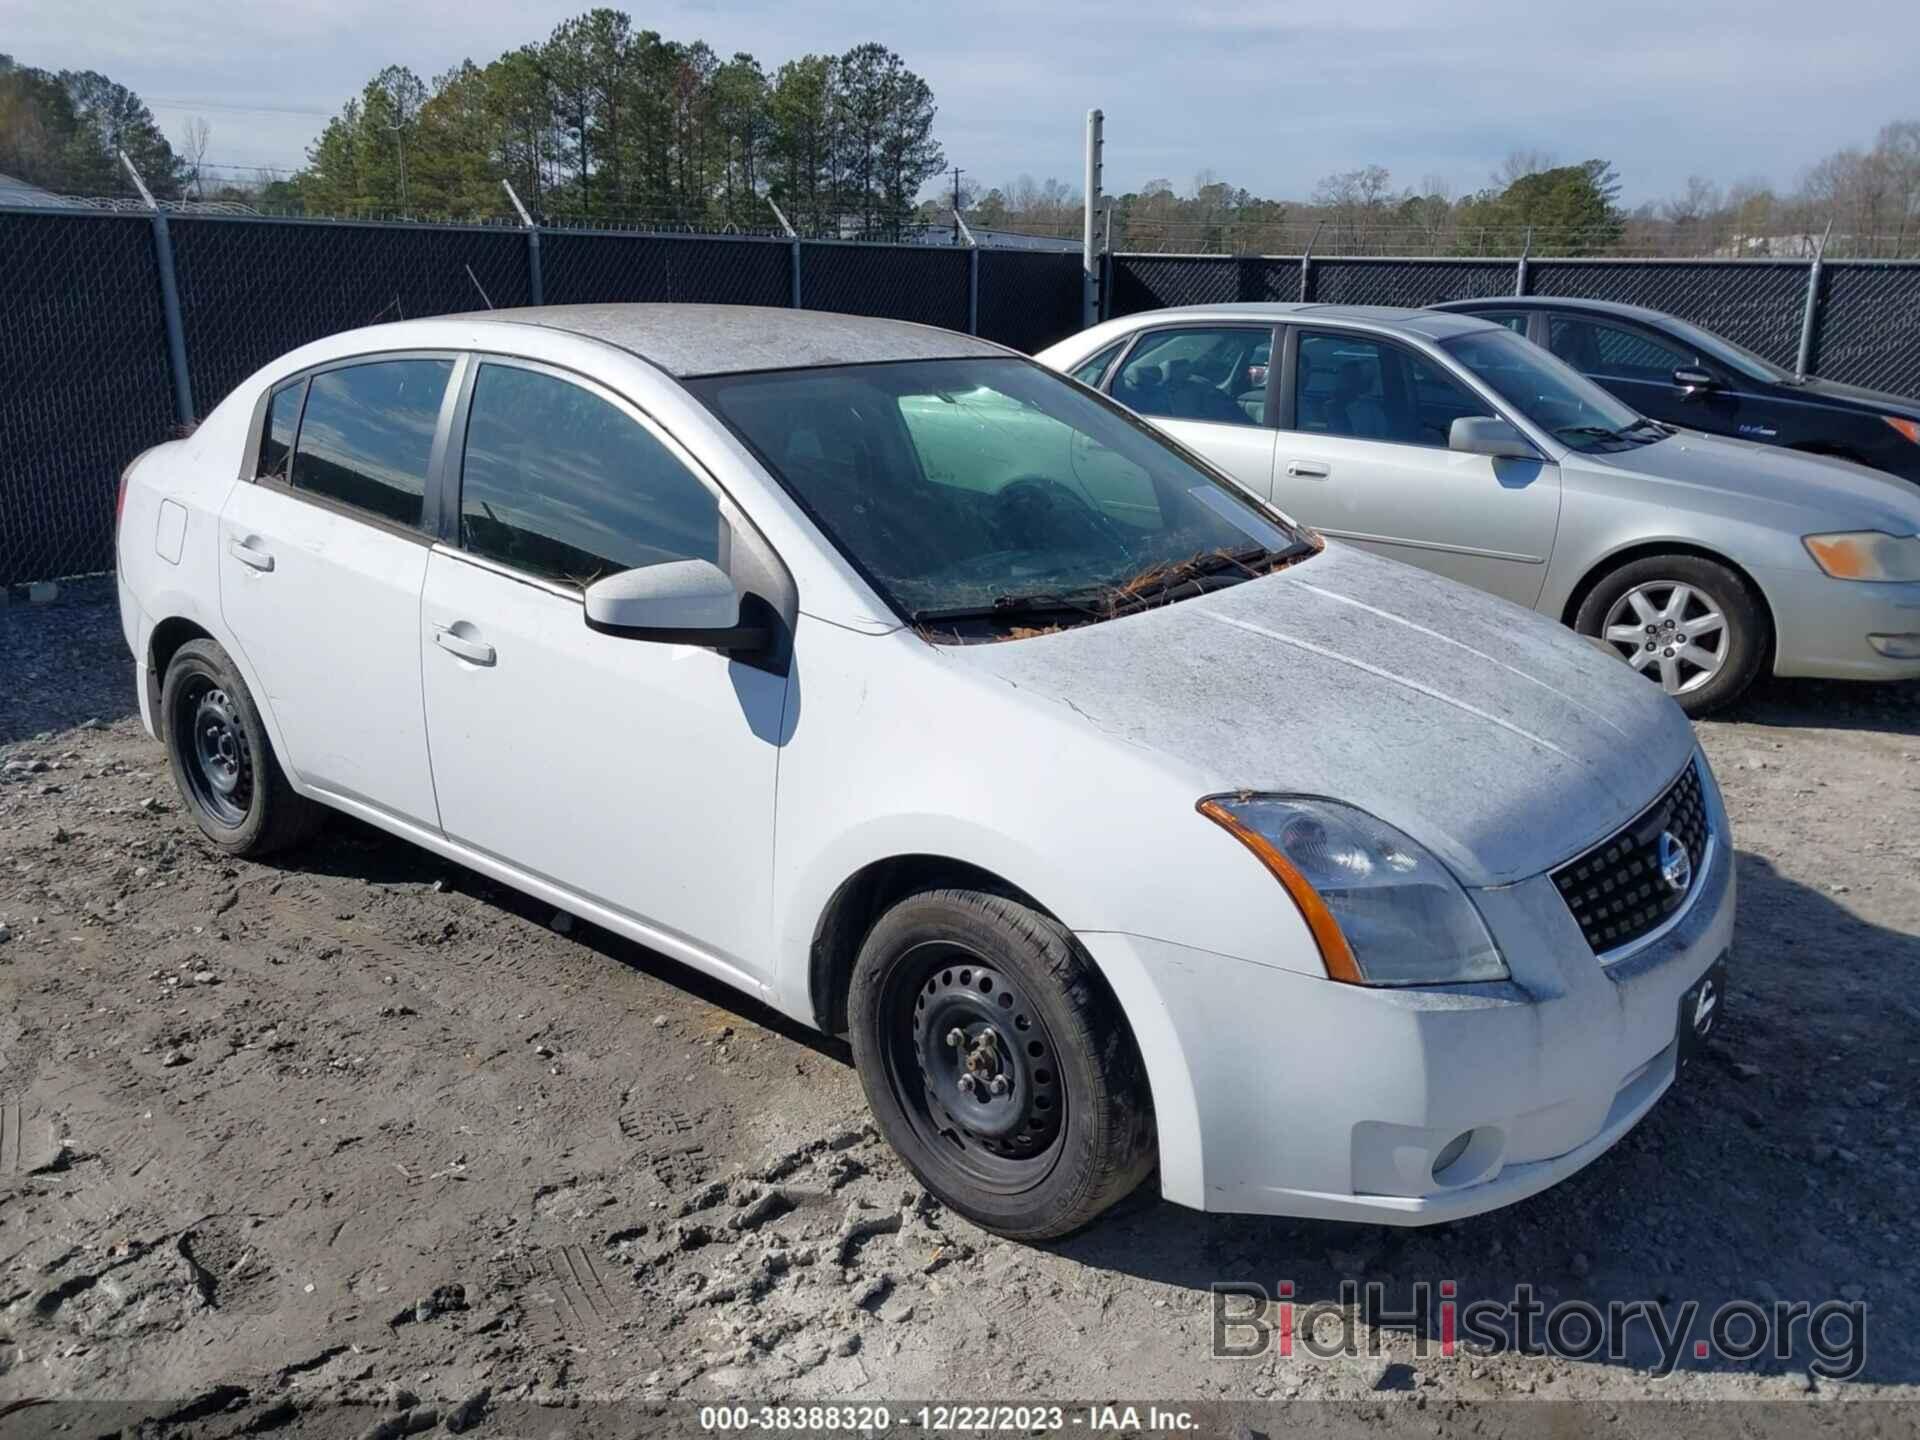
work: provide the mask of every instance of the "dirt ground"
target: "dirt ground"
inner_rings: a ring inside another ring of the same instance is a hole
[[[1915,1088],[1920,1059],[1920,688],[1774,683],[1731,716],[1698,726],[1733,812],[1741,896],[1728,1028],[1638,1131],[1575,1179],[1506,1211],[1425,1231],[1197,1215],[1144,1190],[1087,1234],[1041,1249],[994,1240],[930,1202],[873,1134],[846,1051],[667,961],[343,818],[283,864],[232,863],[208,850],[179,808],[160,748],[141,732],[109,587],[87,581],[50,604],[0,609],[0,1411],[12,1400],[128,1402],[152,1434],[182,1423],[255,1433],[345,1414],[351,1433],[398,1434],[430,1424],[508,1435],[514,1406],[830,1399],[1253,1401],[1251,1434],[1279,1428],[1283,1398],[1403,1403],[1427,1433],[1471,1433],[1487,1423],[1470,1401],[1773,1399],[1825,1423],[1853,1401],[1920,1396],[1920,1226]],[[1439,1351],[1432,1333],[1387,1329],[1381,1356],[1211,1358],[1214,1282],[1288,1282],[1298,1303],[1341,1298],[1341,1282],[1456,1283],[1461,1302],[1530,1284],[1545,1301],[1834,1301],[1866,1306],[1867,1360],[1856,1379],[1824,1379],[1803,1342],[1789,1360],[1686,1356],[1662,1377],[1644,1348],[1624,1361]],[[1855,1406],[1885,1433],[1912,1433],[1913,1407]],[[1646,1407],[1605,1412],[1633,1434]],[[56,1411],[0,1417],[0,1434]]]

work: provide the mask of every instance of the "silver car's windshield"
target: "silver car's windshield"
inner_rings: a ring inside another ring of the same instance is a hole
[[[1503,328],[1478,331],[1442,342],[1443,349],[1533,423],[1573,449],[1585,451],[1607,451],[1631,448],[1663,439],[1667,432],[1549,353]]]
[[[1030,361],[992,358],[881,363],[714,376],[688,386],[754,449],[765,465],[902,616],[920,622],[988,622],[1023,627],[1076,624],[1238,583],[1318,544],[1224,482],[1162,436],[1115,405]]]

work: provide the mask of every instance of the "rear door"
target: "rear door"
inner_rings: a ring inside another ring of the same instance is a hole
[[[222,511],[219,566],[221,614],[261,683],[287,752],[279,758],[295,776],[335,798],[430,828],[439,828],[422,711],[417,621],[431,540],[424,513],[430,478],[444,450],[456,359],[443,353],[369,357],[323,369],[282,386],[269,400],[256,481],[234,487]]]
[[[1254,324],[1178,325],[1139,333],[1110,380],[1110,395],[1207,459],[1260,500],[1272,499],[1275,434],[1270,420],[1272,327]]]
[[[1448,449],[1450,426],[1456,417],[1493,415],[1495,409],[1432,357],[1374,334],[1299,328],[1289,333],[1284,369],[1293,376],[1282,407],[1273,499],[1283,510],[1325,532],[1530,606],[1538,598],[1557,528],[1560,499],[1560,471],[1553,463],[1494,459]]]

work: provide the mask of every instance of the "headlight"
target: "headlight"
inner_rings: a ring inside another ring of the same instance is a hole
[[[1358,809],[1327,800],[1265,796],[1203,798],[1198,810],[1225,828],[1258,857],[1294,900],[1318,943],[1329,977],[1350,983],[1389,986],[1505,979],[1509,969],[1462,886],[1432,855],[1402,833]]]
[[[1897,536],[1878,531],[1863,531],[1805,536],[1802,542],[1821,569],[1834,578],[1868,581],[1908,581],[1920,579],[1920,536]]]

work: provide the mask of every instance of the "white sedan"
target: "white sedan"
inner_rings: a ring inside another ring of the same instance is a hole
[[[1590,645],[1518,607],[1307,532],[1111,402],[991,343],[900,323],[782,310],[634,306],[507,311],[373,327],[320,340],[262,369],[185,438],[147,451],[121,480],[120,601],[147,729],[165,744],[184,803],[214,845],[243,856],[293,844],[340,810],[682,961],[850,1042],[880,1128],[935,1195],[992,1231],[1039,1239],[1084,1225],[1158,1167],[1163,1194],[1190,1207],[1408,1224],[1454,1219],[1529,1196],[1593,1160],[1648,1112],[1716,1021],[1733,916],[1732,848],[1717,788],[1678,706]]]

